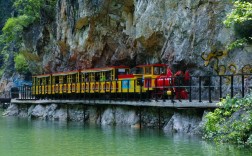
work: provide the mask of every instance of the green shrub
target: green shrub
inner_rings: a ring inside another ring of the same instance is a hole
[[[28,64],[26,60],[25,61],[25,57],[21,54],[17,54],[19,55],[16,55],[14,59],[15,65],[15,67],[16,71],[22,74],[25,74],[29,72]]]
[[[235,48],[238,48],[245,45],[246,43],[250,43],[252,42],[252,38],[251,34],[252,30],[252,5],[251,1],[241,1],[239,0],[234,2],[234,8],[227,16],[225,21],[223,22],[225,26],[230,27],[233,25],[234,25],[235,31],[238,37],[239,37],[238,40],[235,41],[228,45],[228,49],[231,50]]]
[[[9,55],[10,46],[11,48],[14,45],[17,51],[20,50],[23,40],[22,36],[24,32],[25,28],[26,29],[34,23],[42,21],[41,20],[42,14],[51,17],[53,17],[56,3],[56,0],[14,0],[13,3],[13,8],[15,11],[15,15],[7,20],[2,30],[3,33],[0,36],[0,53],[5,55]],[[16,65],[16,70],[20,72],[27,72],[28,70],[28,66],[25,61],[24,57],[21,54],[16,56],[15,61]]]
[[[10,42],[14,40],[19,40],[21,39],[21,35],[23,31],[24,28],[28,26],[28,25],[34,21],[34,17],[25,15],[21,15],[21,16],[9,18],[5,24],[2,30],[4,35],[4,42]]]
[[[8,44],[13,41],[17,44],[17,43],[21,42],[22,38],[21,37],[23,30],[33,23],[38,22],[41,17],[42,10],[54,10],[54,8],[56,4],[56,0],[15,0],[13,5],[14,9],[19,13],[16,17],[12,17],[8,19],[4,26],[2,30],[3,32],[0,39],[1,43]],[[53,11],[49,11],[48,14]]]
[[[216,141],[218,143],[222,142],[226,142],[238,144],[246,144],[251,146],[252,138],[251,140],[252,128],[252,94],[250,94],[243,98],[240,99],[236,97],[232,98],[231,99],[229,95],[218,104],[222,107],[216,109],[214,112],[211,112],[206,115],[207,122],[204,125],[204,138]]]

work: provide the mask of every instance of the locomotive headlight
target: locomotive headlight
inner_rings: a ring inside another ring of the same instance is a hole
[[[167,95],[171,96],[172,95],[172,91],[168,90],[167,93]]]

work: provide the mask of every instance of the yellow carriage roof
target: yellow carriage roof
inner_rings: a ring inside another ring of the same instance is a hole
[[[73,71],[61,72],[51,74],[54,76],[59,76],[70,75],[75,74],[79,72],[78,70],[74,70],[76,71]]]
[[[82,73],[95,72],[102,72],[111,70],[116,69],[122,68],[126,68],[126,69],[130,67],[126,66],[112,66],[110,67],[99,68],[95,68],[85,69],[81,70]]]
[[[49,77],[51,74],[44,74],[40,75],[35,75],[31,77],[34,77],[41,78],[45,77]]]

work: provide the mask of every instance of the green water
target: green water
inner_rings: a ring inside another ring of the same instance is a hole
[[[245,148],[239,148],[229,145],[218,145],[203,141],[199,138],[193,136],[165,134],[161,131],[148,129],[144,130],[135,129],[128,127],[118,127],[86,125],[79,123],[52,122],[48,121],[22,119],[15,117],[4,117],[0,116],[0,156],[75,156],[104,155],[111,156],[118,155],[129,156],[133,155],[142,156],[152,155],[157,156],[169,155],[182,156],[214,156],[218,155],[223,156],[240,156],[251,155],[252,151]]]

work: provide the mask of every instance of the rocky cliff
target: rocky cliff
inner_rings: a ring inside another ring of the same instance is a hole
[[[27,30],[24,36],[25,41],[24,48],[33,53],[37,57],[30,57],[31,66],[34,73],[48,73],[52,72],[94,67],[101,67],[113,65],[125,65],[134,66],[139,64],[154,63],[165,63],[169,65],[174,69],[190,69],[192,73],[204,74],[211,73],[216,74],[227,73],[240,73],[243,69],[249,72],[251,67],[250,62],[252,55],[248,55],[251,51],[251,47],[247,47],[230,51],[226,51],[226,46],[235,39],[234,30],[225,28],[222,22],[225,18],[226,14],[231,11],[232,5],[229,0],[186,0],[182,1],[166,0],[84,0],[73,1],[65,0],[58,0],[56,7],[56,15],[47,15],[43,17],[41,24],[35,24]]]

